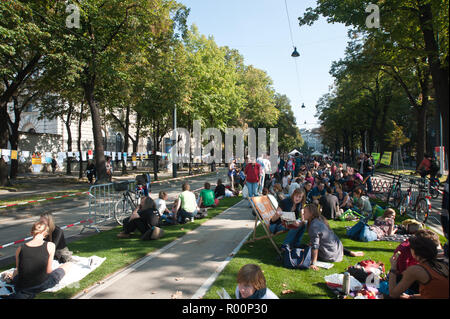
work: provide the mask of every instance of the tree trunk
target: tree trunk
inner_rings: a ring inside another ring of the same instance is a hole
[[[94,78],[91,77],[89,81],[84,84],[84,89],[85,97],[90,109],[92,121],[93,132],[95,152],[95,164],[97,176],[98,183],[106,182],[107,180],[105,161],[103,140],[102,137],[100,112],[96,104],[94,97]]]
[[[72,152],[72,137],[70,125],[71,125],[71,117],[73,109],[73,104],[70,100],[69,105],[69,112],[65,121],[63,119],[64,124],[65,124],[68,136],[67,143],[67,150],[68,152]],[[66,175],[71,175],[71,164],[72,158],[68,156],[67,159]]]
[[[135,139],[131,142],[133,142],[133,152],[136,154],[138,150],[139,142],[140,138],[141,120],[141,116],[138,112],[137,114],[136,125],[136,130]],[[133,170],[137,170],[137,165],[135,166],[133,166]]]
[[[13,97],[14,105],[14,112],[15,116],[14,123],[10,123],[11,130],[11,134],[9,138],[10,143],[11,147],[11,150],[17,150],[18,148],[19,134],[19,130],[18,130],[21,117],[21,110],[24,108],[19,107],[17,97]],[[17,177],[18,167],[18,160],[16,159],[17,160],[10,159],[11,161],[10,179],[14,179]]]
[[[422,105],[422,106],[415,109],[416,113],[417,123],[417,133],[416,156],[416,169],[424,157],[424,155],[426,151],[426,105]]]
[[[128,105],[126,109],[125,120],[124,137],[124,141],[123,152],[126,152],[128,156],[129,140],[129,124],[130,106]],[[122,175],[126,175],[127,173],[127,167],[126,162],[124,157],[122,160]]]
[[[433,83],[438,109],[442,117],[442,121],[443,125],[442,129],[443,137],[443,143],[445,148],[446,156],[448,159],[449,149],[449,88],[449,71],[448,67],[449,61],[448,51],[447,54],[446,65],[441,65],[438,43],[436,41],[433,26],[433,17],[431,5],[430,3],[419,5],[419,14],[420,27],[424,37],[425,49],[428,54],[428,59],[430,66]]]
[[[84,107],[84,103],[81,103],[80,113],[79,114],[78,131],[78,135],[77,144],[80,155],[79,160],[80,158],[79,165],[79,178],[80,180],[83,176],[83,165],[82,156],[81,152],[82,152],[81,144],[81,140],[82,124]]]
[[[384,152],[386,142],[385,141],[385,137],[384,139],[386,128],[386,121],[389,107],[392,100],[392,90],[390,87],[389,92],[389,93],[384,96],[384,97],[381,122],[380,127],[378,131],[378,139],[381,151],[382,152]]]

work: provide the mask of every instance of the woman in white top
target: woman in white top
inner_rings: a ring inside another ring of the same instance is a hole
[[[266,287],[266,281],[261,269],[258,265],[252,264],[247,264],[242,267],[239,271],[237,276],[237,280],[238,284],[236,288],[235,293],[237,299],[279,299],[270,289]]]

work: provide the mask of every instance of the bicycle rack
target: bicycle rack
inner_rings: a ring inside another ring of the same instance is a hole
[[[126,180],[128,181],[114,182],[91,186],[89,190],[89,215],[88,219],[90,223],[83,225],[83,229],[80,231],[80,235],[86,228],[95,229],[96,232],[101,232],[97,226],[104,223],[109,220],[114,218],[114,207],[116,202],[122,197],[122,193],[128,189],[130,192],[134,192],[135,188],[135,180]]]

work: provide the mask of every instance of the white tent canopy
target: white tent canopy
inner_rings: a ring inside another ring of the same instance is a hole
[[[301,155],[303,154],[299,152],[299,151],[295,149],[288,154],[289,155],[293,156],[297,153],[299,153]]]
[[[322,154],[320,152],[316,151],[312,153],[312,156],[322,156]]]

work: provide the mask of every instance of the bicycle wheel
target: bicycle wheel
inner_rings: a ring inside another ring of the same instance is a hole
[[[398,209],[401,203],[403,198],[402,193],[400,186],[398,186],[393,195],[393,203],[394,207]]]
[[[123,219],[130,216],[132,212],[132,208],[131,206],[125,198],[124,198],[120,200],[115,204],[114,213],[114,217],[116,221],[119,225],[123,225]]]
[[[435,199],[439,197],[439,191],[434,187],[430,187],[429,192],[430,190],[430,194],[433,199]]]
[[[429,215],[429,207],[427,201],[423,198],[421,198],[418,202],[415,208],[415,218],[416,220],[425,224]]]
[[[398,209],[401,216],[405,216],[403,215],[407,214],[409,203],[409,196],[406,194],[405,194],[400,202]]]

